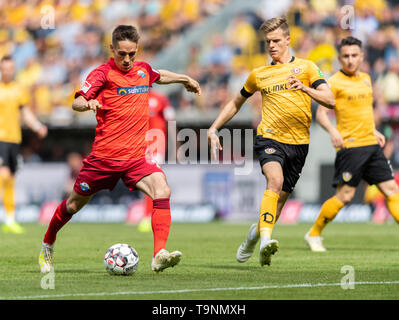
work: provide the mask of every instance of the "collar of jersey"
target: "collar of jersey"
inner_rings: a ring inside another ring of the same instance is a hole
[[[352,78],[354,77],[358,77],[358,75],[350,75],[346,73],[345,73],[343,69],[340,69],[340,72],[344,74],[346,76]]]
[[[293,62],[295,59],[295,58],[293,55],[291,59],[288,63],[289,63]],[[272,60],[271,65],[276,65],[276,63],[277,62],[273,61]]]
[[[124,72],[118,68],[115,62],[113,57],[110,57],[109,60],[109,62],[111,66],[122,74],[124,75],[129,74],[135,65],[136,61],[133,63],[132,67],[128,72]]]

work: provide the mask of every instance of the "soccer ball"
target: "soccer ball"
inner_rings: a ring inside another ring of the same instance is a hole
[[[138,254],[135,249],[127,244],[122,244],[118,243],[110,247],[107,251],[104,257],[104,265],[107,272],[113,275],[129,275],[134,274],[138,267],[139,259]]]

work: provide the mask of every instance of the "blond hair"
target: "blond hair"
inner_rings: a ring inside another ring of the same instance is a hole
[[[270,32],[274,31],[280,28],[281,28],[285,36],[289,36],[290,35],[289,28],[287,21],[287,20],[284,15],[280,17],[278,17],[272,18],[266,21],[261,25],[260,30],[262,30],[265,34],[265,35]]]

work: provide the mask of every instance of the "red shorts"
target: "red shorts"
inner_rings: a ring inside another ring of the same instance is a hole
[[[103,189],[107,189],[112,190],[120,179],[122,179],[123,183],[128,187],[130,191],[134,190],[136,185],[142,178],[155,172],[163,172],[162,170],[156,162],[151,162],[144,158],[136,160],[110,160],[90,155],[83,160],[83,165],[78,175],[74,185],[74,191],[81,195],[89,196]]]

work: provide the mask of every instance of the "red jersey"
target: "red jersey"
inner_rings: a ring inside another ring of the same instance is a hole
[[[149,113],[148,109],[149,89],[153,83],[159,79],[160,75],[158,71],[152,69],[150,65],[144,62],[135,62],[129,72],[123,72],[118,69],[112,57],[108,62],[96,68],[90,73],[81,89],[75,94],[75,98],[81,95],[87,100],[97,99],[102,106],[96,113],[97,124],[95,132],[95,139],[92,148],[91,154],[97,157],[115,160],[126,160],[139,159],[145,157],[146,143],[145,137],[149,127]]]

